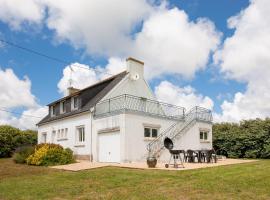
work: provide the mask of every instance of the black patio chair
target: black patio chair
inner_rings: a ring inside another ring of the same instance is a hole
[[[214,149],[210,149],[212,150],[208,150],[206,153],[206,157],[204,158],[206,158],[206,162],[208,163],[213,162],[211,163],[215,162],[216,163],[217,162],[217,158],[216,153]]]
[[[194,152],[196,151],[191,150],[187,150],[185,157],[185,162],[190,162],[191,163],[195,162],[195,158],[199,159],[198,158],[198,153]]]

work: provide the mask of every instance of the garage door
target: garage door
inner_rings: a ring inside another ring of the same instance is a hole
[[[98,146],[99,162],[120,162],[120,132],[118,131],[114,132],[106,133],[100,133],[98,137]]]

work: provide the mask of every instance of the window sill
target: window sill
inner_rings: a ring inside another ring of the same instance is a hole
[[[210,143],[210,141],[205,141],[201,140],[200,143]]]
[[[85,147],[85,144],[77,144],[75,145],[73,146],[75,147]]]
[[[60,138],[62,139],[57,139],[57,141],[65,141],[69,139],[67,138]]]
[[[152,137],[144,137],[144,141],[152,141],[156,139],[156,137],[150,138]]]

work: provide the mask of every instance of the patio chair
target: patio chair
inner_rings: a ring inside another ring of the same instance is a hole
[[[217,158],[216,153],[214,149],[210,149],[212,150],[208,150],[206,154],[206,158],[205,156],[206,160],[207,163],[214,162],[216,163],[217,162]]]
[[[187,150],[185,157],[185,162],[191,162],[191,163],[195,162],[195,161],[196,156],[198,160],[198,155],[195,151],[191,150]]]

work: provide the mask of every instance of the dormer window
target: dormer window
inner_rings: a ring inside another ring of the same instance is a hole
[[[49,112],[51,112],[51,116],[55,116],[56,114],[56,112],[55,105],[54,105],[50,107],[51,111]]]
[[[65,113],[66,111],[66,101],[62,101],[60,104],[60,113]]]
[[[77,110],[79,107],[79,100],[78,96],[74,96],[76,97],[72,97],[71,102],[71,106],[72,110]]]

